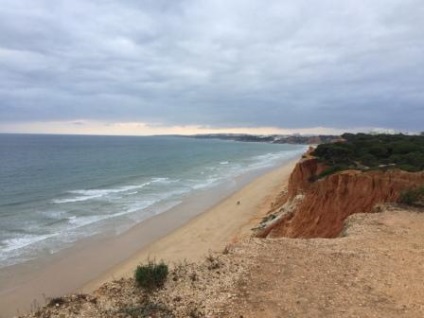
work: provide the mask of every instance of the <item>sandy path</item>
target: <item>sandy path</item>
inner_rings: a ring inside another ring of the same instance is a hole
[[[104,275],[83,287],[82,292],[91,292],[105,282],[122,277],[132,276],[137,265],[150,259],[163,260],[167,262],[175,262],[187,260],[191,262],[197,261],[206,256],[210,250],[217,251],[247,235],[250,235],[250,230],[268,209],[275,198],[286,186],[291,172],[297,160],[295,160],[259,177],[234,194],[225,199],[209,210],[189,221],[188,223],[143,249],[138,253],[123,263],[115,267]]]

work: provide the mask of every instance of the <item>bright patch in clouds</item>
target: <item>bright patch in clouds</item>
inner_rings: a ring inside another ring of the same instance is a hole
[[[61,134],[75,134],[98,135],[132,135],[136,136],[151,135],[189,135],[219,133],[250,134],[303,134],[341,134],[345,130],[340,130],[320,127],[293,129],[285,129],[274,127],[260,127],[248,128],[244,127],[218,128],[192,125],[184,126],[170,126],[154,125],[143,123],[132,122],[120,123],[108,123],[92,121],[62,121],[60,122],[38,122],[14,124],[6,124],[0,127],[0,133],[38,133]]]

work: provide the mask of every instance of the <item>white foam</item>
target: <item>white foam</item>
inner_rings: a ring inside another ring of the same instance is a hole
[[[308,147],[301,147],[303,148],[289,151],[284,151],[276,153],[269,153],[257,156],[252,158],[253,163],[248,167],[252,169],[256,169],[263,168],[272,166],[275,164],[279,161],[296,157],[301,154],[304,153],[307,148]]]
[[[132,213],[145,209],[150,206],[151,206],[159,201],[160,200],[152,200],[148,201],[144,201],[131,204],[128,208],[127,206],[126,211],[115,214],[115,216],[119,216],[127,214]]]
[[[4,253],[9,252],[24,248],[51,237],[55,236],[57,234],[43,235],[31,235],[27,234],[17,238],[5,239],[7,240],[2,241],[2,245],[6,246],[1,249],[3,254]]]
[[[102,197],[104,195],[98,194],[100,195],[93,195],[89,196],[89,195],[80,196],[69,199],[56,199],[52,201],[53,203],[58,204],[62,204],[79,202],[84,201],[90,200]]]
[[[126,186],[118,188],[106,189],[91,189],[75,190],[67,192],[70,194],[76,194],[77,196],[72,198],[64,199],[57,199],[53,200],[53,203],[58,204],[62,204],[79,202],[103,198],[109,196],[110,194],[114,194],[126,192],[143,188],[149,185],[154,182],[160,182],[168,178],[156,178],[148,182],[138,185]]]
[[[97,216],[72,216],[68,219],[68,223],[71,225],[71,229],[74,229],[78,228],[94,223],[98,222],[104,219],[106,217],[104,216],[99,216],[95,215]]]
[[[155,177],[157,178],[153,178],[151,182],[158,183],[162,183],[166,184],[174,182],[176,180],[172,180],[166,177]]]
[[[215,178],[211,178],[204,180],[200,183],[198,183],[192,186],[191,188],[195,190],[197,190],[207,188],[214,185],[215,184],[221,179],[217,177]]]
[[[45,211],[39,212],[43,215],[49,218],[60,220],[66,217],[67,211],[61,210],[48,210],[50,211]]]
[[[122,209],[120,212],[109,214],[102,215],[84,216],[73,216],[68,219],[68,223],[71,225],[71,229],[76,229],[95,223],[109,219],[140,211],[146,208],[151,206],[160,200],[146,200],[144,201],[135,203],[126,208]]]

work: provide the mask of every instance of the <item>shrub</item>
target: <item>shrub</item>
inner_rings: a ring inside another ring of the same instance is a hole
[[[421,153],[417,151],[406,154],[406,155],[403,156],[402,161],[402,163],[410,165],[416,168],[415,170],[418,171],[424,169],[424,154]]]
[[[421,170],[419,169],[418,168],[408,164],[400,164],[396,166],[398,168],[405,171],[412,172],[417,172]]]
[[[409,189],[401,193],[401,194],[399,198],[399,202],[405,204],[415,206],[424,206],[424,185],[417,188],[415,188]]]
[[[318,180],[328,176],[338,172],[341,171],[348,169],[348,167],[344,165],[335,165],[328,168],[322,172],[317,176],[313,179]]]
[[[399,141],[392,143],[392,152],[395,154],[400,154],[402,155],[407,154],[411,152],[416,151],[417,147],[415,144],[409,141],[405,141],[401,140],[403,141]]]
[[[386,147],[384,145],[374,144],[368,150],[370,154],[377,158],[382,158],[386,157],[388,152]]]
[[[135,279],[138,285],[147,291],[152,291],[156,289],[161,288],[164,284],[167,278],[168,274],[168,266],[162,261],[158,264],[149,260],[148,264],[138,266],[135,271]]]
[[[378,163],[377,158],[373,155],[369,153],[370,154],[366,154],[359,158],[359,162],[364,165],[369,167],[373,167],[378,165]]]
[[[328,162],[332,164],[345,164],[350,162],[350,158],[353,154],[352,152],[351,145],[344,143],[336,143],[332,144],[321,144],[314,150],[313,155],[323,159]]]

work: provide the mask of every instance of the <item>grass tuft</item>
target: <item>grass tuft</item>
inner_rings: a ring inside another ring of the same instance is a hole
[[[162,287],[166,281],[169,272],[168,267],[162,260],[160,263],[156,263],[149,260],[148,264],[138,266],[135,271],[135,279],[138,285],[148,292],[153,291]]]

